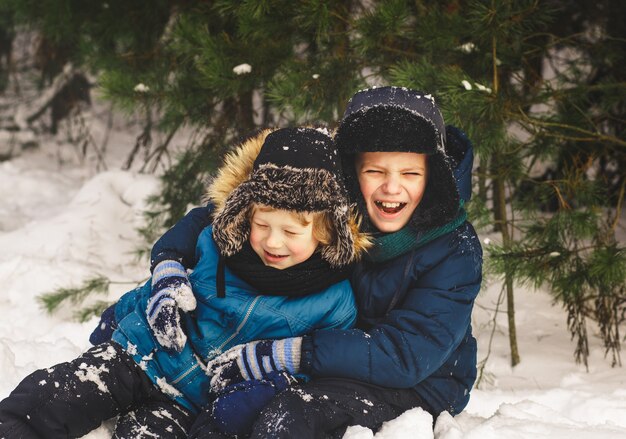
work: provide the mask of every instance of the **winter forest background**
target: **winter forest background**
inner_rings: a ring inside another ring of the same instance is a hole
[[[456,418],[440,417],[433,434],[439,439],[520,437],[626,438],[626,380],[621,357],[626,315],[626,225],[624,203],[626,184],[626,3],[616,0],[421,1],[393,0],[258,0],[168,1],[0,0],[0,285],[0,398],[4,398],[27,372],[75,357],[88,346],[87,337],[103,307],[149,276],[147,252],[156,238],[192,206],[200,204],[204,187],[224,152],[241,137],[260,127],[320,123],[335,127],[351,94],[364,86],[394,84],[427,91],[436,96],[447,122],[465,130],[475,145],[474,196],[468,210],[483,239],[486,261],[484,286],[476,306],[473,326],[479,342],[480,377],[467,410]],[[375,437],[433,437],[423,413],[406,413]],[[372,437],[372,432],[350,429],[353,438]],[[110,437],[106,425],[88,437]]]

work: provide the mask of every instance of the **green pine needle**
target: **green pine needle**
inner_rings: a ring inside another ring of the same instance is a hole
[[[83,282],[82,286],[73,288],[59,288],[49,293],[45,293],[37,297],[37,299],[41,306],[50,314],[58,311],[60,306],[68,302],[75,304],[83,302],[87,297],[93,294],[107,294],[111,281],[103,276],[98,276],[90,278]]]

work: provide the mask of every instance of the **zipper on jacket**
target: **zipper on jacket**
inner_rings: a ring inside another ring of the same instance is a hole
[[[408,277],[409,271],[413,264],[414,257],[415,251],[412,251],[404,268],[403,277],[403,281],[395,292],[385,313],[385,316],[389,314],[390,311],[394,309],[396,305],[400,298],[401,294],[405,289],[405,281]]]
[[[173,385],[177,384],[183,379],[187,376],[193,371],[199,367],[199,365],[200,364],[196,363],[184,373],[171,383]]]
[[[242,321],[236,329],[234,333],[220,345],[217,349],[220,353],[222,350],[230,341],[237,336],[249,318],[256,304],[261,298],[263,296],[256,296],[253,300],[248,308],[244,317]]]
[[[178,383],[193,371],[199,367],[206,371],[206,370],[203,366],[202,360],[194,353],[193,355],[196,362],[196,363],[175,380],[171,383],[173,384],[177,384]]]

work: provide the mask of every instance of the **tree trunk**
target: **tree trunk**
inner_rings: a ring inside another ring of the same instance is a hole
[[[515,316],[513,277],[512,273],[507,270],[505,274],[505,281],[507,296],[507,311],[509,331],[509,339],[511,355],[511,364],[513,367],[521,362],[517,342]],[[507,223],[506,201],[504,183],[504,177],[500,175],[496,175],[493,182],[494,198],[494,214],[499,220],[499,229],[502,235],[503,244],[506,248],[510,244],[511,240]],[[494,164],[496,168],[500,160],[494,156]]]

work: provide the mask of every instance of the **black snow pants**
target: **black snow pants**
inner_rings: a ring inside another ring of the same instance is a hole
[[[135,439],[145,437],[174,438],[185,438],[195,417],[187,410],[161,392],[134,361],[131,356],[115,343],[105,343],[92,348],[74,360],[45,369],[37,370],[25,378],[8,397],[0,402],[0,439],[55,439],[78,438],[99,427],[103,420],[119,416],[113,437],[119,439]]]
[[[274,439],[278,438],[293,439],[317,439],[342,438],[348,426],[360,425],[376,431],[387,421],[392,420],[411,408],[420,407],[434,415],[431,409],[417,394],[413,389],[394,389],[377,386],[358,381],[339,378],[320,378],[301,385],[288,388],[273,398],[269,405],[263,410],[254,425],[250,438],[259,439]],[[205,413],[201,413],[188,436],[192,439],[217,439],[228,438],[211,427],[210,422],[202,423]]]

